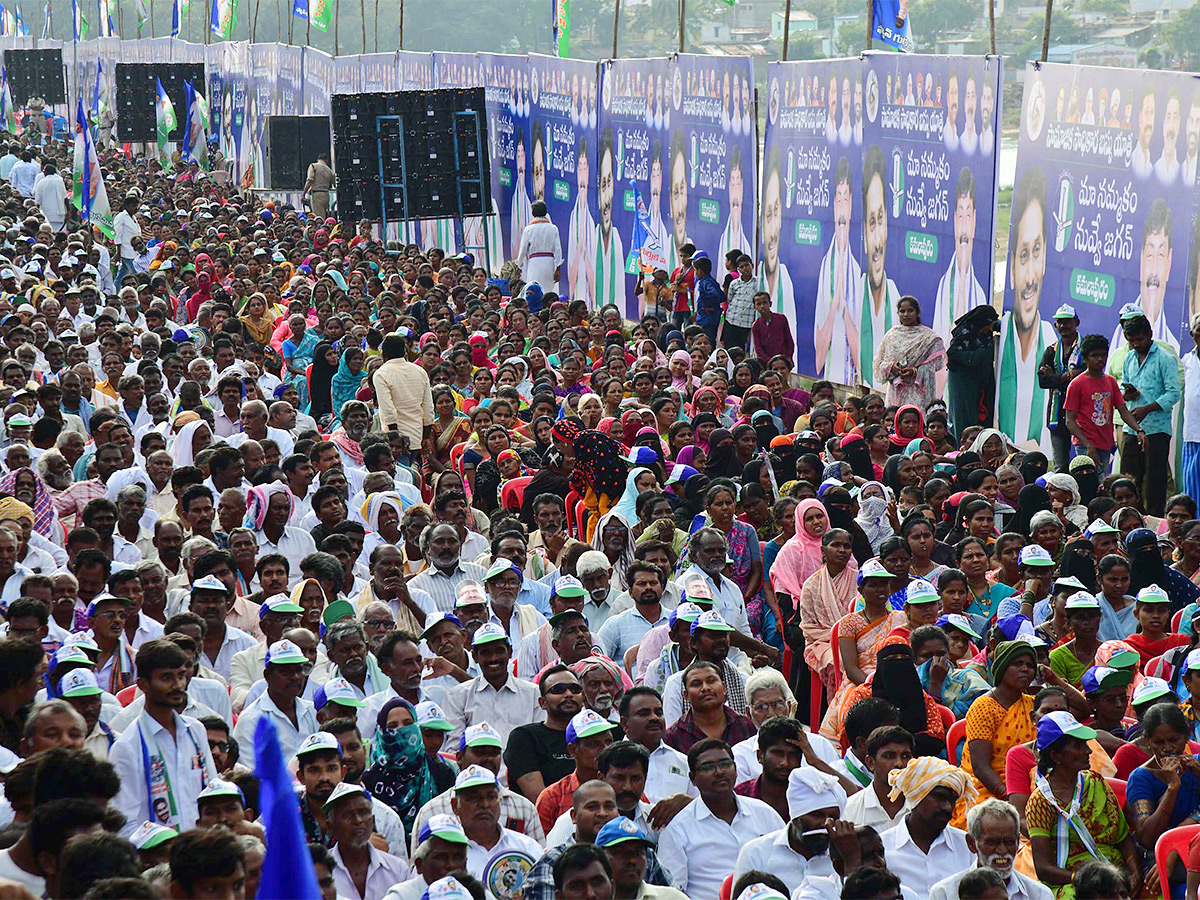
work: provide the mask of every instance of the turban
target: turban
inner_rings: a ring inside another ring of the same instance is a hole
[[[9,519],[17,521],[26,520],[33,524],[35,520],[33,510],[25,503],[13,497],[0,498],[0,519]]]
[[[599,668],[607,672],[613,679],[616,685],[616,694],[614,698],[614,703],[620,699],[626,689],[632,685],[625,674],[610,658],[595,655],[584,658],[571,665],[570,670],[582,681],[587,673]]]
[[[977,792],[971,777],[962,769],[936,757],[926,757],[913,759],[905,768],[893,770],[889,775],[889,781],[892,787],[888,798],[894,802],[903,796],[909,809],[915,808],[935,787],[946,787],[954,791],[969,806],[974,802]]]
[[[993,654],[992,667],[993,679],[996,684],[1000,683],[1007,668],[1017,659],[1021,656],[1027,654],[1036,661],[1037,655],[1035,647],[1026,640],[1017,639],[1010,641],[1005,641],[998,644]]]
[[[848,796],[836,777],[820,771],[810,766],[802,766],[795,769],[790,773],[786,795],[790,818],[795,818],[819,810],[833,807],[841,811]]]
[[[250,488],[247,492],[247,512],[243,527],[256,531],[261,531],[266,518],[270,500],[273,495],[281,493],[287,497],[289,502],[289,518],[295,507],[295,499],[286,485],[280,482],[272,482],[267,484]]]

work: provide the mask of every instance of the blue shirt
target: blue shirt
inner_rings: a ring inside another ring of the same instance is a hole
[[[1165,350],[1157,343],[1152,343],[1144,360],[1140,360],[1136,351],[1130,349],[1123,361],[1123,376],[1117,380],[1132,385],[1138,393],[1129,404],[1130,409],[1156,402],[1162,409],[1148,414],[1141,422],[1141,426],[1148,434],[1173,432],[1172,409],[1181,397],[1178,358]],[[1134,429],[1124,424],[1123,429],[1126,434],[1136,434]]]
[[[696,285],[696,324],[703,326],[717,324],[721,314],[721,306],[725,299],[720,283],[711,274],[700,279]]]
[[[1173,828],[1190,816],[1200,817],[1200,781],[1195,773],[1185,769],[1181,773],[1181,783],[1167,826]],[[1152,813],[1166,790],[1166,785],[1143,765],[1135,769],[1129,776],[1126,792],[1127,804],[1133,809],[1139,800],[1150,800]]]
[[[1113,640],[1122,641],[1137,631],[1138,624],[1134,614],[1136,604],[1132,602],[1117,612],[1102,593],[1097,593],[1096,598],[1100,604],[1101,618],[1098,634],[1098,639],[1102,642]]]
[[[549,585],[524,577],[522,587],[517,597],[517,603],[531,605],[541,613],[548,618],[551,614],[549,599],[551,591]]]

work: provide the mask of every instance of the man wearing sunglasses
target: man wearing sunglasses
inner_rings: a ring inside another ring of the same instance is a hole
[[[583,709],[583,692],[579,679],[564,665],[555,665],[541,675],[539,704],[546,712],[546,721],[517,727],[510,736],[504,755],[510,783],[533,802],[545,787],[555,783],[575,771],[576,765],[567,748],[566,731],[572,717]]]

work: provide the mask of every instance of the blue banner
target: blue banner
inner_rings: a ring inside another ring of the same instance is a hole
[[[796,330],[796,370],[847,385],[858,383],[859,332],[856,298],[862,271],[862,229],[861,174],[863,130],[862,60],[856,58],[825,61],[776,63],[768,65],[766,125],[763,172],[763,211],[759,253],[767,279],[783,285],[783,311],[793,323],[811,323],[811,327]]]
[[[649,212],[649,226],[659,246],[666,247],[672,239],[667,217],[667,197],[664,191],[664,164],[671,118],[669,95],[670,62],[665,58],[637,60],[612,60],[603,62],[596,157],[597,215],[595,281],[592,288],[592,302],[598,307],[612,302],[619,305],[627,319],[640,320],[645,304],[633,293],[638,268],[625,249],[632,237],[637,214],[634,184],[641,193]]]
[[[543,200],[547,205],[550,220],[559,230],[564,259],[558,285],[542,285],[544,290],[572,300],[583,299],[592,308],[596,261],[596,221],[598,209],[594,187],[598,177],[594,165],[596,149],[597,63],[535,55],[530,57],[531,201]]]
[[[855,299],[860,308],[860,374],[862,382],[880,390],[885,386],[867,363],[883,334],[896,320],[896,299],[905,294],[920,298],[922,323],[933,328],[948,346],[952,324],[969,310],[992,301],[997,126],[1002,64],[999,57],[948,57],[870,53],[865,58],[864,89],[867,98],[863,145],[863,177],[876,176],[875,181],[864,186],[864,270],[866,275]],[[883,228],[873,227],[872,209],[887,210]],[[842,106],[848,96],[843,87]]]
[[[301,115],[302,55],[304,48],[296,46],[279,46],[279,73],[277,87],[276,115]]]
[[[671,72],[671,129],[664,168],[668,186],[667,197],[673,240],[667,244],[668,265],[672,271],[678,264],[677,247],[686,241],[707,252],[713,262],[713,275],[720,281],[724,274],[724,257],[729,250],[741,250],[752,256],[756,245],[755,222],[757,125],[753,105],[753,71],[750,59],[686,55],[675,56]],[[774,311],[786,314],[794,327],[791,293],[781,279],[760,268],[760,287],[772,294]]]
[[[914,46],[909,19],[909,0],[873,0],[874,39],[887,46],[903,52],[911,52]]]
[[[531,219],[531,200],[532,174],[530,170],[531,145],[529,129],[530,99],[529,62],[526,56],[480,53],[474,57],[484,89],[491,157],[491,190],[493,199],[501,213],[501,232],[507,259],[515,258],[523,229]]]
[[[1023,444],[1049,445],[1045,392],[1037,384],[1036,372],[1044,347],[1057,340],[1050,320],[1060,304],[1071,303],[1080,318],[1079,334],[1098,333],[1111,338],[1110,369],[1124,356],[1125,344],[1119,324],[1119,309],[1128,302],[1140,305],[1150,321],[1155,338],[1177,352],[1192,345],[1187,333],[1189,291],[1192,311],[1200,311],[1196,287],[1196,187],[1200,126],[1200,80],[1192,74],[1031,63],[1027,65],[1013,197],[1008,273],[997,366],[997,414],[1000,427]]]

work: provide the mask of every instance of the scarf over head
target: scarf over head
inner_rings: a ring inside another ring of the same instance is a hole
[[[288,487],[283,482],[272,482],[268,484],[252,487],[247,492],[247,511],[243,526],[259,533],[263,527],[271,498],[277,494],[283,494],[288,498],[289,508],[289,519],[295,508],[295,499]]]
[[[30,519],[35,530],[44,536],[49,536],[55,516],[55,508],[43,481],[32,469],[25,467],[10,473],[0,480],[0,492],[14,494],[18,476],[24,471],[33,476],[35,488],[35,498],[33,507],[30,511]],[[16,502],[28,508],[22,501],[16,500]],[[21,518],[5,515],[4,518]],[[153,491],[147,490],[148,495]]]
[[[795,509],[795,535],[784,544],[771,568],[771,578],[775,590],[791,595],[797,604],[804,582],[823,565],[822,538],[811,535],[804,527],[805,515],[812,510],[819,510],[825,519],[827,528],[829,521],[828,513],[819,500],[810,498],[800,502]]]
[[[888,798],[894,802],[903,797],[907,808],[912,810],[936,787],[947,787],[965,801],[968,808],[974,803],[977,793],[971,776],[962,769],[936,757],[924,756],[911,760],[907,766],[889,773],[890,792]]]
[[[407,701],[397,697],[388,701],[377,716],[377,730],[371,744],[368,766],[362,777],[363,786],[369,790],[372,796],[392,808],[403,819],[406,834],[410,833],[418,811],[437,793],[420,729],[416,722],[415,708]],[[406,708],[412,716],[413,722],[399,728],[388,729],[386,725],[390,713],[397,708]]]

